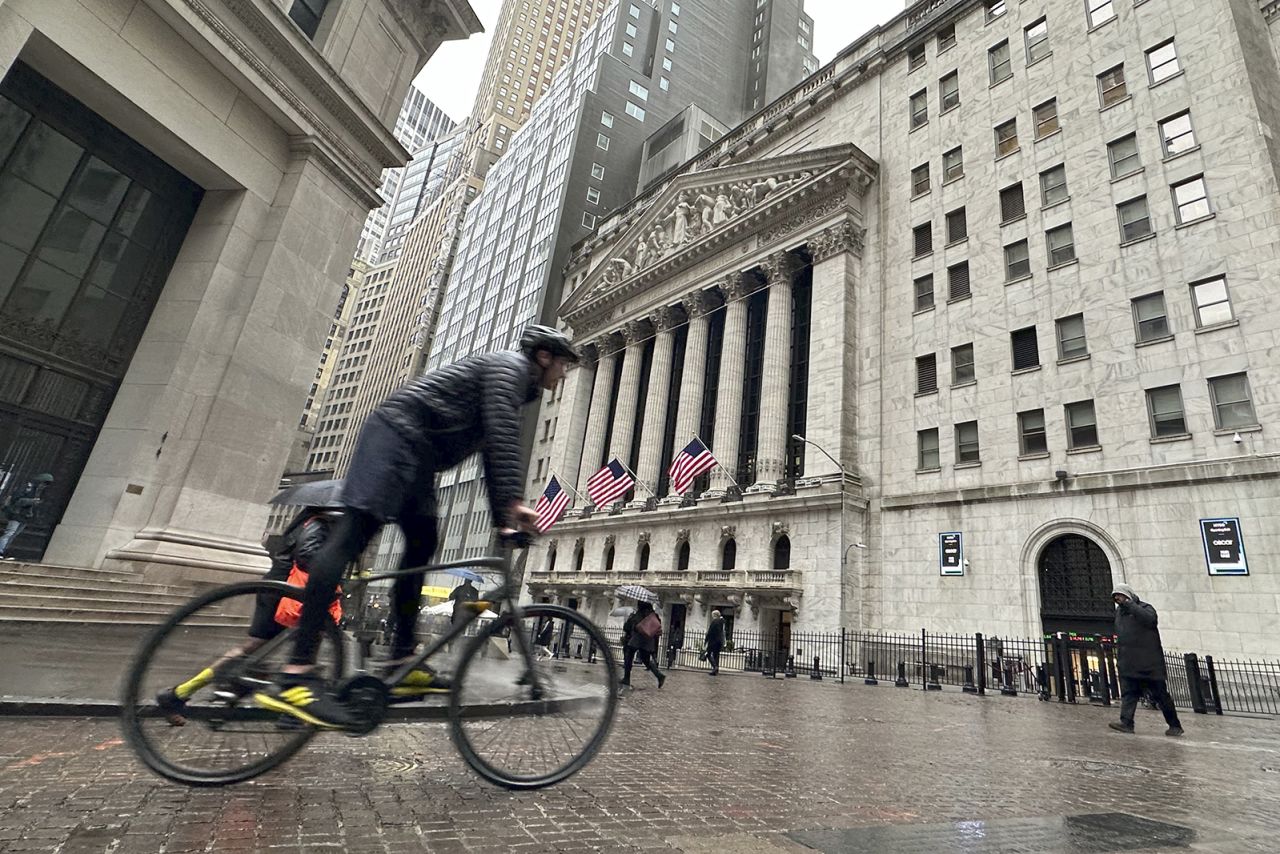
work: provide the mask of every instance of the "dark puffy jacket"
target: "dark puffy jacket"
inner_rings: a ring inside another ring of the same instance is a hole
[[[538,398],[539,388],[534,378],[530,360],[520,351],[502,351],[466,359],[413,379],[391,394],[377,409],[397,432],[414,442],[428,442],[432,467],[437,472],[453,467],[475,452],[483,450],[486,485],[495,522],[505,519],[508,508],[522,499],[524,476],[520,439],[522,407]]]
[[[285,579],[295,562],[305,571],[309,570],[310,560],[327,539],[331,525],[338,514],[332,511],[324,511],[305,507],[294,518],[281,536],[279,547],[270,555],[272,566],[270,577]]]
[[[1158,619],[1156,610],[1149,604],[1134,598],[1116,607],[1115,629],[1117,638],[1118,672],[1120,677],[1166,680],[1164,654],[1157,625]]]
[[[719,651],[723,648],[726,640],[725,635],[725,623],[723,617],[717,617],[711,621],[708,627],[705,638],[705,645],[707,649]]]

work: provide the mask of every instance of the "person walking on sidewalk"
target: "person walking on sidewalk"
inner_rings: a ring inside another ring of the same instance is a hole
[[[705,646],[707,654],[707,659],[711,667],[710,675],[718,675],[720,654],[726,642],[725,621],[719,610],[712,610],[711,615],[711,620],[705,636]]]
[[[642,666],[649,670],[657,680],[659,689],[663,686],[666,678],[659,670],[655,658],[661,633],[661,620],[650,602],[640,602],[635,612],[627,620],[623,627],[624,637],[624,675],[620,685],[631,687],[630,679],[634,660],[638,656]]]
[[[1126,584],[1117,584],[1112,594],[1116,607],[1115,627],[1118,661],[1117,670],[1120,678],[1122,692],[1120,721],[1108,723],[1111,729],[1126,733],[1134,733],[1134,713],[1144,691],[1148,691],[1161,710],[1168,726],[1165,735],[1180,736],[1183,732],[1177,712],[1166,688],[1166,673],[1164,655],[1158,628],[1158,616],[1153,606],[1140,600],[1132,587]]]

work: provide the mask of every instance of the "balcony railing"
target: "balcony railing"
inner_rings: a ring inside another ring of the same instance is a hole
[[[636,583],[657,588],[713,588],[749,591],[753,589],[769,590],[800,589],[802,581],[802,571],[795,569],[780,570],[713,570],[644,572],[633,570],[602,572],[598,571],[578,572],[547,572],[543,570],[532,570],[529,581],[540,584],[586,585],[606,587],[628,583]]]

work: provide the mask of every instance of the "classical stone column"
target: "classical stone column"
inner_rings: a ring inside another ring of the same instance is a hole
[[[642,483],[656,493],[658,482],[663,464],[662,449],[664,443],[674,339],[673,329],[676,319],[676,311],[671,307],[665,306],[658,309],[649,317],[657,334],[650,370],[645,415],[642,429],[639,462],[636,473]],[[641,487],[637,492],[637,499],[649,493]]]
[[[756,491],[768,491],[785,477],[785,464],[791,359],[791,316],[793,261],[789,253],[779,252],[770,256],[761,267],[767,279],[769,291],[763,354],[763,373],[758,435],[756,481],[752,488]]]
[[[622,333],[626,343],[626,348],[611,434],[608,444],[608,456],[617,458],[626,466],[630,467],[630,453],[634,432],[644,345],[649,333],[647,325],[636,320],[625,324]]]
[[[584,347],[580,363],[570,366],[563,381],[565,387],[560,401],[559,412],[559,423],[550,459],[550,470],[559,477],[562,483],[576,489],[581,472],[588,418],[593,400],[593,391],[597,362],[595,347]],[[602,441],[597,453],[602,452]]]
[[[746,299],[755,286],[739,273],[719,285],[726,302],[726,314],[717,393],[717,404],[713,453],[720,464],[711,474],[711,487],[705,497],[721,497],[734,482],[732,473],[736,471],[740,442],[741,418],[745,364],[748,305]]]
[[[610,398],[618,359],[619,341],[611,335],[606,335],[595,342],[598,360],[594,380],[578,481],[576,488],[585,495],[586,481],[599,469],[607,440],[606,430],[608,421]]]
[[[706,365],[709,335],[709,314],[714,306],[713,296],[708,291],[699,291],[683,299],[682,304],[689,318],[674,438],[674,447],[677,454],[699,431],[703,405]],[[676,495],[668,482],[668,495]]]

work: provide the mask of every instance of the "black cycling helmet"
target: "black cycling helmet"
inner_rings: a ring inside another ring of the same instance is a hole
[[[579,355],[567,336],[555,329],[544,325],[534,325],[525,328],[520,338],[519,349],[532,359],[538,350],[545,350],[555,357],[561,357],[575,363],[579,361]]]

